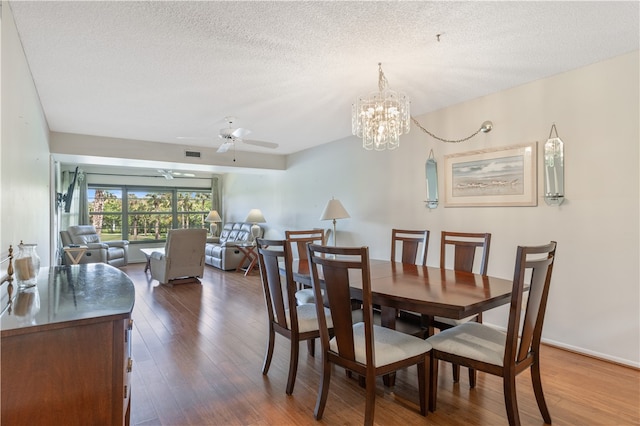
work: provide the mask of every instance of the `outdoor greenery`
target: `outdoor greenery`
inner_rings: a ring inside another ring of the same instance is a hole
[[[198,189],[152,188],[106,187],[90,186],[88,193],[88,208],[91,222],[101,235],[101,239],[105,241],[125,239],[131,242],[142,241],[159,241],[164,240],[169,229],[192,228],[208,228],[208,224],[203,222],[211,208],[211,191]]]

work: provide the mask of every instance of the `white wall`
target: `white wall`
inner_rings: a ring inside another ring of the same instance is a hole
[[[49,236],[54,225],[53,216],[53,202],[50,187],[51,163],[48,142],[48,129],[13,20],[8,2],[2,2],[1,74],[2,98],[0,167],[0,179],[2,190],[0,197],[0,252],[5,252],[10,244],[14,246],[16,255],[20,239],[27,243],[38,243],[37,251],[43,266],[49,265],[51,257],[51,240]]]
[[[462,144],[446,144],[436,141],[414,126],[410,134],[402,137],[400,149],[392,152],[372,152],[363,150],[357,138],[348,138],[290,156],[287,171],[281,175],[226,175],[224,182],[226,220],[242,220],[250,208],[261,208],[267,220],[267,237],[282,237],[284,229],[331,226],[330,222],[320,222],[319,217],[328,199],[333,195],[342,201],[352,218],[338,221],[338,240],[341,245],[370,245],[372,258],[389,258],[391,227],[428,228],[432,233],[428,261],[429,265],[438,265],[440,230],[485,231],[493,233],[488,274],[512,279],[516,245],[538,244],[557,240],[558,249],[543,337],[548,342],[636,367],[640,366],[639,186],[639,56],[636,52],[418,117],[420,123],[435,134],[450,139],[461,138],[473,132],[487,119],[493,122],[494,130]],[[565,144],[566,200],[560,207],[548,207],[540,196],[537,207],[438,208],[432,212],[425,207],[424,164],[432,147],[439,165],[439,191],[443,193],[443,159],[446,154],[538,141],[538,193],[542,194],[542,146],[548,137],[553,122]],[[485,322],[504,325],[507,311],[504,307],[485,314]]]

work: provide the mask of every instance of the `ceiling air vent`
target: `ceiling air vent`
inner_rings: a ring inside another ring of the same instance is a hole
[[[187,151],[189,150],[185,151],[185,156],[187,157],[200,158],[201,156],[201,152],[195,151]]]

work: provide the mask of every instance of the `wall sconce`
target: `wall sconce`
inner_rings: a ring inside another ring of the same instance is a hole
[[[433,150],[431,150],[425,166],[426,181],[427,193],[427,198],[426,202],[429,209],[433,209],[437,208],[438,204],[438,189],[437,168],[437,164],[434,157]]]
[[[564,200],[564,163],[563,142],[558,136],[556,127],[554,122],[551,128],[550,134],[548,139],[544,146],[545,190],[544,200],[547,204],[553,206],[559,206]],[[551,137],[555,131],[555,137]]]

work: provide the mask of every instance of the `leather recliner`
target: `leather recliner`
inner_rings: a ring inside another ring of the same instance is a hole
[[[72,244],[87,246],[87,249],[78,263],[82,264],[93,263],[105,263],[117,267],[127,266],[128,262],[128,250],[129,242],[125,240],[102,242],[100,240],[100,236],[93,225],[77,225],[69,227],[66,231],[60,231],[61,243],[64,248]],[[63,264],[70,264],[68,257],[63,254],[62,259]]]
[[[241,244],[249,244],[251,240],[251,230],[252,224],[244,222],[229,222],[224,225],[219,237],[215,238],[212,242],[207,242],[205,250],[205,263],[211,266],[224,270],[236,270],[245,257],[243,253],[236,247]],[[243,266],[247,266],[251,261],[245,259]],[[260,234],[258,238],[262,237],[264,230],[260,227]]]

